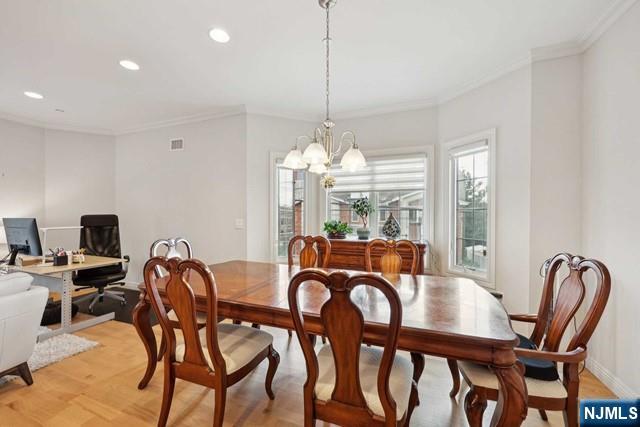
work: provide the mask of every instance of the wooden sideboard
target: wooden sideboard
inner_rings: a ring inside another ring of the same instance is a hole
[[[365,271],[365,262],[364,258],[365,248],[369,240],[348,239],[330,239],[331,247],[331,254],[329,264],[329,268],[335,268]],[[402,273],[410,273],[411,269],[411,252],[407,247],[402,247],[397,250],[402,258]],[[425,255],[427,248],[426,243],[418,242],[414,242],[418,249],[419,254],[418,269],[418,274],[424,274]],[[379,271],[380,266],[379,264],[380,258],[384,252],[384,248],[377,246],[372,249],[372,266],[374,271]],[[319,253],[320,259],[318,265],[321,265],[324,255],[322,248],[319,248]]]

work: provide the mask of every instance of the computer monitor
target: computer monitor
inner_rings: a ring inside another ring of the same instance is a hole
[[[14,264],[17,253],[21,253],[36,256],[42,256],[42,251],[37,223],[35,218],[3,218],[3,221],[8,248],[11,252],[11,256],[9,264]]]

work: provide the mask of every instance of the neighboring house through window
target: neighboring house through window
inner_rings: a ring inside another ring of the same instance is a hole
[[[494,159],[495,130],[489,130],[445,144],[447,165],[445,169],[448,176],[446,193],[448,197],[447,223],[448,227],[448,270],[454,273],[467,275],[483,281],[491,285],[493,283],[495,212],[494,205],[494,190],[495,186]]]

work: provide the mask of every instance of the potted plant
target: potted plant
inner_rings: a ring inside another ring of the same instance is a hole
[[[367,225],[368,216],[375,211],[374,207],[371,204],[368,197],[363,197],[358,199],[353,202],[351,207],[356,214],[362,219],[363,227],[357,229],[356,231],[359,239],[364,240],[368,239],[370,235],[370,231]]]
[[[352,232],[352,228],[346,223],[339,221],[335,220],[331,220],[324,223],[324,231],[326,232],[329,239],[345,239],[347,234]]]

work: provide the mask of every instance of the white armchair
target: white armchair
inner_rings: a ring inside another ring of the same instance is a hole
[[[40,286],[31,286],[33,278],[25,273],[14,273],[0,276],[0,377],[7,375],[20,375],[27,385],[31,385],[33,382],[27,362],[33,351],[37,338],[37,334],[48,295],[48,289]]]

